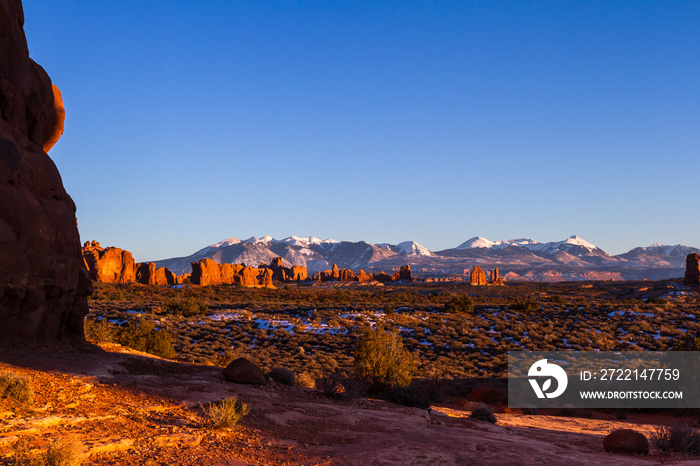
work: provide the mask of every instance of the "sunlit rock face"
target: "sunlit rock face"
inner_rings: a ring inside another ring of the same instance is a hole
[[[0,346],[27,346],[84,341],[82,322],[87,310],[87,299],[91,286],[82,258],[75,214],[75,205],[64,189],[58,170],[46,153],[62,134],[64,114],[60,93],[42,67],[30,60],[23,27],[24,17],[21,1],[17,0],[0,0]]]

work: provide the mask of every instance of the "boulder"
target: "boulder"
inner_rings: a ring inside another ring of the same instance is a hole
[[[136,264],[136,282],[142,284],[151,285],[156,284],[156,268],[155,263],[151,262],[146,263],[140,263]]]
[[[487,283],[486,277],[484,272],[479,266],[475,266],[471,273],[470,281],[471,285],[486,285]]]
[[[683,284],[687,286],[696,287],[700,287],[700,254],[696,253],[692,253],[686,256],[686,268],[684,280]]]
[[[364,272],[364,270],[360,270],[355,279],[357,282],[361,283],[371,281],[372,277]]]
[[[24,15],[21,0],[0,0],[0,181],[0,314],[0,346],[33,346],[64,342],[84,343],[83,320],[88,310],[87,299],[92,287],[82,255],[75,213],[75,205],[65,190],[58,170],[46,152],[56,143],[63,130],[64,111],[59,92],[43,68],[30,59],[23,27]]]
[[[260,368],[245,358],[241,357],[228,364],[223,370],[223,375],[226,380],[237,383],[263,385],[267,384],[267,380],[264,374]]]
[[[647,438],[641,433],[631,429],[620,429],[608,434],[603,441],[603,445],[606,452],[619,453],[629,453],[648,454],[649,450],[649,444]]]
[[[82,249],[82,256],[90,277],[94,281],[104,283],[132,283],[136,281],[136,264],[131,253],[122,249],[114,247],[102,248],[98,242],[93,241],[85,243]]]

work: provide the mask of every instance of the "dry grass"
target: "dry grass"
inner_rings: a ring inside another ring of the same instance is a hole
[[[684,452],[689,452],[697,455],[700,454],[700,434],[694,429],[684,424],[680,424],[674,421],[670,425],[657,427],[655,432],[651,434],[650,439],[653,445],[661,451]]]
[[[33,451],[30,447],[28,440],[23,438],[19,440],[13,445],[14,453],[10,464],[13,466],[80,466],[83,462],[85,455],[84,449],[82,444],[76,440],[67,438],[54,440],[45,451]]]
[[[215,429],[229,429],[235,427],[242,418],[250,412],[249,405],[239,402],[236,398],[231,397],[220,401],[207,404],[202,407],[207,420],[208,427]]]
[[[30,379],[12,372],[7,371],[0,373],[0,397],[14,403],[29,406],[33,405],[34,399],[34,394]]]

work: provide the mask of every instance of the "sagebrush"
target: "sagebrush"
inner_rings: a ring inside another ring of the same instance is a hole
[[[392,387],[406,387],[410,384],[413,374],[416,369],[416,363],[411,353],[406,349],[400,336],[396,333],[389,333],[378,327],[377,329],[368,328],[359,339],[356,347],[354,364],[356,376],[361,380],[366,381],[371,392],[381,393]]]
[[[213,402],[203,406],[202,407],[206,417],[208,426],[213,429],[227,429],[235,427],[243,417],[249,413],[250,409],[248,405],[238,401],[235,397],[230,397],[217,402]]]

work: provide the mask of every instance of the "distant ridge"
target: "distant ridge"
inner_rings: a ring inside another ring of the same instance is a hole
[[[269,264],[276,257],[282,257],[285,266],[303,265],[312,273],[329,269],[335,263],[339,268],[375,270],[397,268],[405,264],[411,265],[416,276],[446,276],[463,275],[465,271],[477,265],[483,268],[500,268],[502,275],[509,281],[524,280],[551,281],[576,280],[627,280],[676,278],[683,276],[686,255],[700,250],[691,246],[654,244],[650,246],[635,248],[626,253],[612,256],[600,248],[578,236],[573,235],[561,241],[543,243],[527,238],[493,241],[479,236],[473,237],[452,249],[432,251],[414,241],[406,241],[396,244],[340,241],[309,236],[304,237],[292,236],[277,240],[270,236],[254,237],[243,240],[233,237],[203,248],[189,256],[156,261],[157,267],[167,267],[176,274],[189,273],[192,263],[204,258],[210,258],[219,263],[239,263],[256,267],[262,262]]]

